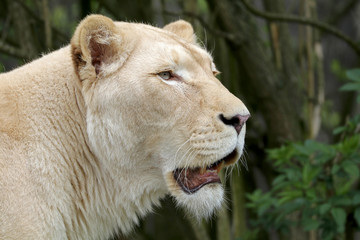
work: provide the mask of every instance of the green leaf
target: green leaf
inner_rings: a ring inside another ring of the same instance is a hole
[[[308,163],[306,163],[303,168],[303,170],[302,174],[303,180],[306,185],[312,180],[308,178],[311,178],[309,177],[311,169],[311,165]]]
[[[327,203],[324,203],[326,204],[322,204],[319,208],[319,211],[320,215],[324,215],[331,207],[331,204]]]
[[[330,148],[328,144],[326,144],[316,141],[312,140],[306,140],[304,144],[305,147],[309,149],[309,152],[313,153],[314,152],[318,152],[318,151],[326,153],[330,151],[331,151],[331,146]]]
[[[302,224],[305,231],[309,231],[313,230],[318,229],[319,225],[320,227],[321,222],[319,220],[315,219],[306,219],[306,221],[303,221]]]
[[[354,152],[358,151],[358,150],[360,143],[360,135],[353,135],[353,136],[346,138],[341,142],[337,145],[337,148],[340,152],[341,153],[345,155],[354,153]]]
[[[345,194],[348,193],[351,188],[353,184],[353,182],[351,181],[349,181],[345,183],[340,183],[336,184],[335,188],[336,194],[336,195],[340,196]]]
[[[359,205],[360,203],[360,192],[358,192],[354,195],[353,200],[353,204],[355,205]]]
[[[343,167],[345,172],[349,174],[351,178],[355,180],[356,179],[359,177],[360,173],[359,169],[357,165],[351,162],[347,161],[344,165]]]
[[[341,126],[339,127],[338,127],[333,130],[333,134],[336,135],[341,133],[345,131],[347,128],[346,126]]]
[[[283,170],[285,171],[284,172],[287,178],[291,181],[301,181],[302,176],[300,175],[302,175],[300,171],[302,169],[288,168]]]
[[[343,195],[341,196],[333,197],[331,200],[332,205],[335,206],[349,206],[353,204],[353,200],[349,197],[347,197]]]
[[[331,168],[331,173],[334,175],[340,170],[340,166],[338,165],[333,165],[332,170]]]
[[[286,176],[284,175],[280,175],[278,176],[274,179],[272,183],[273,185],[277,185],[285,180],[286,180]]]
[[[331,69],[334,74],[341,80],[343,81],[347,80],[346,74],[344,68],[340,63],[338,60],[333,60],[331,63]]]
[[[303,168],[303,173],[302,173],[304,184],[305,182],[306,187],[312,182],[319,173],[321,170],[320,168],[316,167],[313,166],[308,163],[306,163]]]
[[[346,212],[341,208],[333,208],[331,211],[331,213],[336,223],[337,227],[337,231],[340,233],[344,232],[346,219]]]
[[[257,210],[259,216],[261,216],[265,213],[266,213],[268,209],[272,206],[272,201],[270,200],[268,201],[267,201],[261,204],[262,205],[258,208],[258,212]]]
[[[268,155],[269,159],[274,160],[275,160],[275,165],[280,165],[289,161],[292,157],[294,152],[294,148],[291,145],[283,146],[279,147],[281,148],[267,150]]]
[[[346,71],[346,74],[347,78],[353,81],[360,82],[360,69],[358,68],[356,69],[354,69]]]
[[[360,83],[348,83],[344,84],[342,87],[341,86],[339,90],[342,91],[359,91],[360,89]]]
[[[312,149],[308,147],[309,145],[309,144],[310,143],[304,142],[308,144],[305,145],[299,144],[294,144],[294,148],[301,154],[308,156],[309,155],[313,152],[313,149]]]
[[[306,197],[310,200],[314,201],[318,198],[316,189],[312,188],[310,188],[306,190],[305,193]]]
[[[360,227],[360,207],[359,207],[355,209],[354,213],[354,217],[359,227]]]
[[[253,202],[257,202],[263,195],[263,192],[259,189],[258,189],[253,192],[254,193],[248,194],[246,195],[249,200]]]

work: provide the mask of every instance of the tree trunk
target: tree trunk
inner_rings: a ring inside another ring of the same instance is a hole
[[[234,239],[242,239],[244,238],[247,231],[246,216],[245,199],[244,178],[241,173],[240,170],[235,168],[232,172],[231,182],[232,202],[233,206],[232,211],[232,228]]]
[[[256,99],[256,106],[263,115],[267,126],[267,134],[269,138],[269,147],[275,147],[288,140],[298,140],[302,138],[300,113],[299,112],[302,105],[302,100],[299,93],[300,89],[292,71],[294,71],[292,65],[288,66],[286,64],[291,63],[288,58],[284,53],[284,65],[289,71],[285,74],[278,71],[272,57],[269,56],[269,52],[259,35],[258,31],[251,17],[246,11],[241,4],[236,1],[224,0],[225,1],[208,0],[210,8],[215,15],[222,30],[233,33],[235,36],[234,40],[228,40],[229,44],[237,58],[242,77],[241,81],[245,87],[244,95],[246,100],[249,101]]]
[[[287,141],[292,141],[301,140],[303,136],[301,114],[303,102],[298,76],[299,69],[294,59],[295,52],[291,47],[288,30],[286,25],[269,22],[270,35],[269,37],[272,41],[272,49],[265,45],[266,40],[262,39],[257,27],[262,25],[255,24],[253,19],[242,5],[237,1],[226,0],[220,1],[212,0],[208,0],[210,8],[216,17],[217,22],[222,31],[228,32],[234,34],[235,39],[227,39],[228,43],[238,62],[238,67],[240,71],[240,86],[244,86],[241,90],[244,95],[244,98],[253,113],[264,118],[266,126],[266,135],[268,142],[265,142],[265,148],[277,147]],[[268,11],[283,11],[283,1],[271,1],[271,4],[265,0]],[[306,239],[306,234],[298,229],[293,227],[291,239]],[[246,226],[243,220],[245,216],[236,216],[238,223],[233,222],[245,230]],[[236,197],[240,197],[245,194],[244,189],[241,191],[233,189],[232,194]],[[240,213],[239,207],[244,204],[238,199],[234,204],[234,208],[237,208],[236,214]],[[269,169],[264,169],[265,175],[269,176],[273,175],[272,166],[268,165]],[[236,234],[236,236],[243,234],[239,230]],[[259,159],[259,161],[264,161],[264,159]]]

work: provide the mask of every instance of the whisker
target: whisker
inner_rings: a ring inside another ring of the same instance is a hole
[[[186,161],[187,161],[187,157],[190,153],[191,155],[193,151],[193,147],[191,146],[189,146],[187,150],[178,163],[180,165],[184,167],[184,168],[188,166]],[[185,164],[183,164],[183,161],[185,161]]]
[[[239,160],[246,170],[249,171],[248,165],[246,160],[243,154],[240,158],[240,160]]]
[[[187,167],[191,165],[189,163],[195,158],[196,154],[197,154],[196,149],[193,149],[191,153],[189,155],[185,163],[185,167],[186,165]]]
[[[189,166],[188,162],[189,162],[190,159],[192,161],[196,155],[195,149],[193,149],[190,153],[189,157],[187,157],[187,160],[185,162],[185,166]],[[185,170],[185,179],[187,182],[187,173],[188,167],[186,167]]]
[[[177,156],[177,155],[182,147],[184,147],[186,143],[188,143],[190,140],[190,138],[184,142],[177,150],[175,154],[174,159],[174,160],[176,164]]]
[[[183,159],[186,158],[186,157],[190,151],[191,154],[192,148],[193,147],[189,146],[184,155],[184,157],[183,155],[179,162],[180,163],[182,163]],[[181,170],[178,176],[177,181],[178,181],[183,172],[185,168],[181,168]]]

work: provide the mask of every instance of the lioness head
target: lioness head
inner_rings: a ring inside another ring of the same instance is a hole
[[[161,29],[142,24],[115,22],[103,16],[92,15],[83,20],[77,29],[71,42],[73,60],[76,72],[80,80],[87,110],[87,129],[92,150],[114,181],[119,181],[119,187],[128,188],[130,195],[137,190],[170,193],[176,200],[178,204],[183,206],[199,217],[207,216],[220,206],[223,198],[223,190],[218,174],[221,169],[237,162],[243,151],[245,131],[245,123],[249,116],[249,112],[243,103],[226,89],[215,76],[219,73],[210,54],[198,45],[191,25],[184,21],[173,22]]]

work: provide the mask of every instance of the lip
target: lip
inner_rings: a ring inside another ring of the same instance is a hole
[[[232,164],[237,161],[238,152],[235,148],[230,154],[206,167],[200,168],[202,167],[188,168],[178,168],[173,171],[173,176],[176,182],[181,188],[184,192],[188,194],[192,194],[196,192],[203,187],[209,184],[217,184],[222,183],[218,174],[222,168]]]

